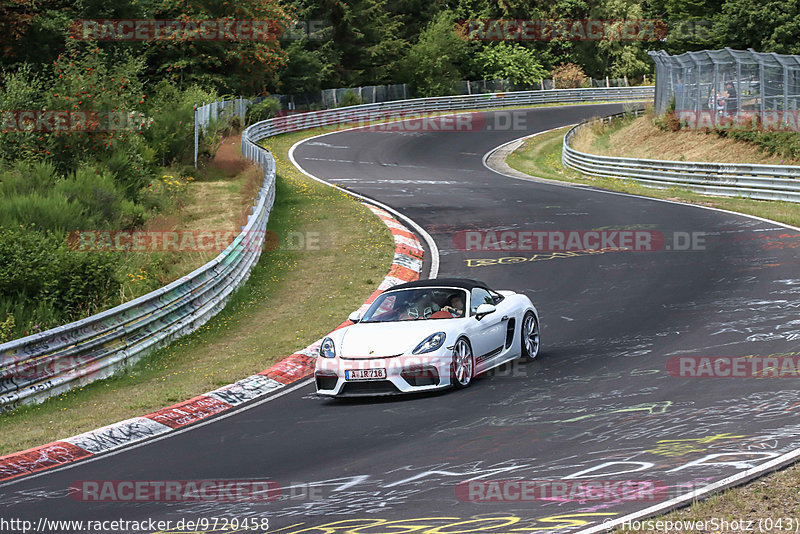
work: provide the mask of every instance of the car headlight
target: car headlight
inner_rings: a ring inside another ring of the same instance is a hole
[[[319,353],[321,357],[328,358],[334,358],[336,355],[334,341],[330,338],[325,338],[320,346]]]
[[[413,350],[413,354],[418,354],[430,352],[439,349],[444,343],[446,336],[445,332],[439,332],[431,335],[424,340]]]

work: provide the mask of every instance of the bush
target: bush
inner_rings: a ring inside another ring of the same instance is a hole
[[[588,86],[589,80],[581,67],[573,63],[563,63],[551,71],[551,75],[556,89],[564,89],[585,87]]]
[[[4,343],[11,340],[14,335],[16,325],[14,315],[7,313],[6,318],[3,322],[0,322],[0,343]]]
[[[150,99],[147,111],[150,121],[145,130],[144,136],[153,152],[153,160],[162,167],[174,163],[188,163],[193,161],[194,139],[194,106],[203,102],[212,102],[217,96],[196,86],[192,86],[182,91],[172,84],[162,81],[156,87],[152,99]]]
[[[519,44],[509,44],[502,41],[494,45],[488,45],[482,50],[477,53],[476,62],[484,79],[506,79],[516,86],[529,87],[537,85],[548,74],[539,61],[534,51]]]
[[[344,94],[342,98],[339,102],[337,107],[345,107],[363,104],[361,100],[356,94],[353,90],[347,90]]]
[[[653,124],[661,130],[675,132],[681,130],[683,125],[675,112],[675,97],[673,95],[669,102],[665,111],[664,115],[653,118]]]
[[[73,230],[132,228],[143,223],[146,215],[144,208],[129,200],[111,172],[99,165],[98,170],[84,165],[69,176],[59,176],[52,164],[43,162],[29,163],[22,162],[9,169],[0,172],[0,226],[11,227],[32,227],[62,235]]]
[[[6,328],[9,315],[13,315],[15,337],[23,335],[35,326],[42,330],[94,313],[103,308],[117,296],[120,285],[116,275],[116,259],[112,254],[91,252],[79,253],[71,251],[64,239],[53,233],[17,227],[0,228],[0,316],[6,317]]]
[[[755,145],[770,155],[776,155],[785,158],[800,159],[800,134],[792,131],[786,131],[768,130],[748,128],[731,128],[729,129],[720,129],[716,130],[717,135],[751,143]]]
[[[279,101],[268,97],[260,102],[250,105],[247,110],[245,122],[249,125],[258,122],[274,117],[281,110],[281,105]]]

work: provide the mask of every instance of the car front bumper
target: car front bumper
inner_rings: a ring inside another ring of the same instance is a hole
[[[316,362],[315,379],[318,394],[329,396],[373,396],[420,392],[445,388],[451,386],[450,373],[452,359],[451,350],[437,355],[403,356],[369,359],[325,358],[319,357]],[[346,371],[362,369],[386,369],[386,377],[377,379],[364,379],[354,380],[345,378]]]

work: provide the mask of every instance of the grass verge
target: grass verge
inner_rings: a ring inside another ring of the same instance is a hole
[[[799,165],[800,161],[779,153],[771,154],[765,149],[755,143],[726,136],[711,130],[697,130],[683,129],[676,131],[659,128],[654,122],[655,116],[650,105],[642,117],[623,120],[614,120],[610,125],[595,123],[579,131],[573,140],[573,147],[582,151],[606,156],[683,161],[697,161],[731,163],[746,163],[780,165]],[[799,135],[786,132],[779,132],[788,135]],[[778,133],[768,131],[765,135]],[[775,146],[776,151],[784,146]],[[748,132],[732,130],[743,134]]]
[[[673,526],[681,522],[700,522],[709,528],[687,527],[688,523],[683,523],[684,528],[665,529],[665,523],[658,526],[654,523],[651,528],[645,523],[642,529],[618,529],[617,532],[631,533],[648,532],[682,533],[687,532],[747,532],[743,530],[718,527],[714,529],[713,519],[721,526],[721,521],[754,520],[757,529],[759,519],[783,519],[783,527],[775,527],[775,530],[795,530],[800,512],[800,466],[796,464],[783,470],[762,477],[743,486],[732,488],[686,507],[652,520],[670,522]],[[676,188],[664,190],[646,187],[619,179],[589,177],[561,166],[562,140],[569,127],[532,137],[507,158],[508,166],[526,174],[549,179],[590,185],[610,190],[719,208],[762,217],[794,225],[800,225],[800,206],[794,203],[774,202],[743,199],[711,197]],[[583,140],[590,146],[602,146],[607,143],[616,146],[615,134],[623,130],[613,127],[597,136],[597,145],[591,140]],[[788,528],[787,518],[793,518],[792,526]]]
[[[278,238],[278,248],[264,251],[247,284],[234,295],[224,310],[199,330],[146,357],[136,364],[112,377],[49,399],[40,405],[26,406],[0,416],[0,455],[39,445],[152,411],[219,387],[260,371],[332,330],[370,295],[386,274],[393,258],[394,244],[390,232],[382,222],[352,197],[308,178],[291,165],[286,154],[294,142],[319,132],[307,131],[273,138],[266,144],[278,161],[276,199],[268,227]]]
[[[529,175],[555,180],[588,185],[605,189],[656,198],[683,202],[733,211],[770,219],[792,225],[800,226],[800,205],[788,202],[763,201],[741,198],[727,198],[704,195],[681,188],[656,189],[647,187],[621,179],[588,176],[573,170],[564,168],[561,164],[562,140],[569,127],[566,127],[529,138],[513,153],[505,161],[514,169]]]

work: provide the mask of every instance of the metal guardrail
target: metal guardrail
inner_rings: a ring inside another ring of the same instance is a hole
[[[617,101],[639,101],[653,98],[654,92],[653,85],[640,87],[598,88],[531,91],[424,98],[374,103],[320,111],[290,114],[260,122],[249,127],[242,138],[243,148],[247,139],[254,143],[269,136],[322,126],[355,123],[362,123],[394,117],[403,118],[414,113],[436,112],[523,106],[556,103],[575,103]]]
[[[569,145],[578,130],[592,123],[588,121],[569,129],[563,140],[562,165],[592,176],[630,179],[649,187],[660,188],[678,187],[709,195],[750,198],[760,200],[771,200],[800,202],[800,167],[783,165],[743,164],[657,160],[604,156],[580,152]],[[608,120],[621,116],[617,114],[602,119]]]
[[[259,165],[266,174],[246,226],[230,245],[215,259],[191,273],[160,289],[109,310],[82,320],[0,345],[0,410],[7,410],[19,404],[37,402],[70,389],[110,375],[154,349],[195,330],[222,309],[229,296],[244,283],[260,255],[269,214],[274,201],[275,159],[258,142],[273,135],[328,125],[368,121],[412,113],[520,106],[548,103],[636,100],[653,98],[653,87],[633,87],[519,92],[418,99],[371,104],[274,118],[251,125],[243,132],[241,148],[244,156]]]

